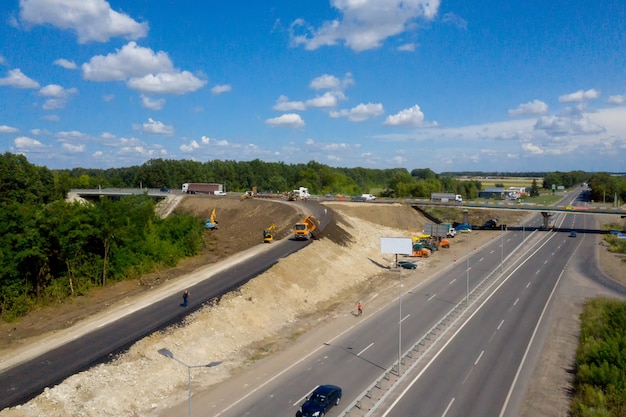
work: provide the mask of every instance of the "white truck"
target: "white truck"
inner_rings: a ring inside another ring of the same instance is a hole
[[[462,203],[463,199],[461,195],[457,194],[449,193],[431,193],[431,201],[434,202],[439,202],[446,203],[451,202]]]

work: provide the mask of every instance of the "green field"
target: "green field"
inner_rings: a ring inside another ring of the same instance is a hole
[[[456,179],[463,181],[479,181],[481,184],[483,189],[488,188],[496,187],[496,184],[505,188],[514,187],[524,187],[531,188],[533,180],[536,180],[537,184],[540,188],[543,183],[543,177],[459,177]]]

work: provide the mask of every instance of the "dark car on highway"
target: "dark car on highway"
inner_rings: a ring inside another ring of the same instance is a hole
[[[367,201],[367,198],[363,196],[354,196],[356,197],[352,197],[351,201],[354,202],[363,202]]]
[[[296,414],[296,417],[321,417],[325,415],[329,409],[336,405],[339,405],[342,395],[342,390],[340,387],[333,385],[321,385],[316,388],[306,400]]]

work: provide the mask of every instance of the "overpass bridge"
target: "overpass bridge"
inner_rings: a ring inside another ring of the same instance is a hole
[[[616,207],[606,204],[601,204],[597,203],[593,204],[584,203],[581,205],[563,205],[559,204],[547,205],[543,205],[532,203],[525,203],[498,201],[479,202],[471,201],[461,203],[449,202],[445,203],[439,202],[434,202],[428,199],[410,199],[405,202],[418,208],[425,207],[442,207],[460,209],[464,210],[464,218],[463,222],[469,224],[469,210],[499,210],[540,212],[543,217],[544,228],[548,228],[550,217],[556,213],[599,215],[617,215],[622,218],[626,218],[626,206]]]
[[[126,196],[145,194],[156,199],[164,199],[173,192],[171,191],[167,192],[154,188],[102,188],[100,189],[71,189],[68,193],[68,200],[76,196],[90,201],[98,199],[102,197],[118,198]]]

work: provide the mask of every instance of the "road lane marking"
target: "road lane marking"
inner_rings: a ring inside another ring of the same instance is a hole
[[[450,285],[452,285],[456,280],[457,279],[453,279],[449,284]]]
[[[442,417],[445,417],[447,414],[450,408],[454,402],[455,400],[454,396],[444,411],[444,414],[443,412]]]
[[[514,307],[519,301],[519,298],[517,298],[513,304]]]
[[[541,270],[537,270],[535,274],[538,275],[539,274]]]
[[[504,322],[504,321],[503,319],[497,327],[497,330],[499,330],[503,324]]]
[[[436,295],[437,294],[434,294],[428,298],[427,301],[429,301],[433,299]]]
[[[401,323],[405,320],[411,315],[409,314],[407,315],[403,318],[402,319],[400,322]]]
[[[479,260],[479,262],[483,261],[484,259],[484,257],[481,257]]]
[[[531,282],[528,282],[528,284],[526,286],[527,289],[531,284]]]
[[[372,346],[373,346],[374,342],[371,343],[357,354],[357,356],[359,356],[367,350]]]
[[[484,353],[484,350],[483,350],[478,357],[474,363],[474,365],[477,365]]]

